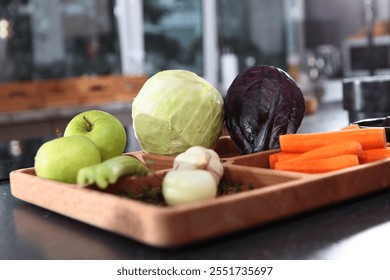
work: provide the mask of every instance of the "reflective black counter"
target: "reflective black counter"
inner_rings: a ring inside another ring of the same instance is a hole
[[[156,249],[126,238],[101,230],[16,199],[11,195],[8,181],[2,181],[0,185],[0,259],[139,259],[143,260],[152,259],[268,259],[276,260],[293,259],[361,259],[373,260],[377,258],[381,260],[388,258],[390,253],[390,190],[384,191],[347,202],[318,210],[277,222],[253,228],[185,247],[173,249]]]

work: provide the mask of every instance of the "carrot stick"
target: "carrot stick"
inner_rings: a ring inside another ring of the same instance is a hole
[[[296,172],[309,173],[323,173],[331,171],[339,170],[345,168],[359,165],[359,158],[355,155],[342,155],[333,157],[314,160],[308,160],[294,161],[296,160],[288,161],[281,161],[275,163],[275,169],[278,170],[292,171]]]
[[[342,130],[356,129],[360,129],[360,126],[357,124],[351,124],[341,129]]]
[[[360,161],[361,164],[367,163],[388,158],[390,157],[390,149],[388,148],[379,148],[377,149],[368,149],[363,151],[363,156]]]
[[[337,142],[329,144],[322,146],[301,154],[291,160],[295,161],[304,160],[312,160],[332,157],[349,154],[352,155],[356,155],[360,158],[364,157],[363,156],[363,151],[362,147],[360,143],[352,140],[353,141],[345,141]]]
[[[351,129],[328,132],[313,133],[289,134],[281,135],[279,139],[282,152],[299,153],[303,153],[321,146],[337,142],[354,140],[360,142],[363,149],[367,149],[382,148],[386,147],[386,136],[384,128],[368,128],[364,129]]]
[[[293,153],[278,152],[273,154],[272,153],[269,157],[269,161],[270,167],[272,170],[274,167],[275,162],[292,159],[300,155],[301,154]]]

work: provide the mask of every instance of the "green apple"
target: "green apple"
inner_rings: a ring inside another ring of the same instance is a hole
[[[101,162],[101,155],[97,145],[87,137],[80,135],[73,135],[75,136],[62,137],[51,140],[45,143],[39,148],[35,157],[35,171],[37,176],[43,178],[54,180],[67,183],[76,183],[77,174],[80,169],[84,167],[99,163]]]
[[[84,135],[93,141],[98,147],[101,153],[102,159],[103,161],[113,157],[121,155],[124,151],[127,141],[127,135],[123,125],[116,117],[106,112],[98,110],[90,110],[76,115],[68,124],[65,130],[64,135],[65,137],[73,135]]]

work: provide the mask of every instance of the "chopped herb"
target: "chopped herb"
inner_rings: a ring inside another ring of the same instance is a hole
[[[153,187],[147,186],[149,187],[142,187],[139,192],[129,191],[125,191],[123,190],[118,193],[120,196],[139,201],[156,205],[166,206],[166,204],[162,193],[162,189],[158,187]],[[218,196],[237,193],[244,191],[245,189],[252,190],[256,188],[252,182],[245,187],[242,182],[238,182],[233,184],[229,184],[225,182],[221,182],[218,187],[217,194]]]
[[[237,193],[241,192],[245,190],[252,190],[256,188],[253,183],[248,184],[248,185],[246,188],[242,182],[238,182],[231,185],[225,182],[221,182],[218,187],[218,195],[223,195],[228,194]]]
[[[140,191],[141,192],[127,191],[123,191],[123,190],[118,194],[121,196],[140,201],[157,205],[165,205],[165,202],[163,197],[161,188],[151,187],[142,187]]]
[[[242,191],[242,183],[238,183],[234,184],[234,191],[237,193]]]

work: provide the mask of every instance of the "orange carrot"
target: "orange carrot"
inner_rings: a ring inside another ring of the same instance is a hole
[[[343,141],[349,141],[351,140],[358,141],[361,145],[363,149],[367,149],[382,148],[386,147],[386,136],[384,128],[367,128],[365,129],[349,129],[329,132],[311,133],[289,134],[281,135],[279,139],[282,152],[297,153],[303,153],[322,146],[333,143]]]
[[[300,155],[301,154],[293,153],[278,152],[273,154],[272,153],[269,157],[269,161],[270,167],[272,170],[274,167],[275,162],[282,161],[282,160],[286,160],[294,158]]]
[[[380,148],[376,149],[368,149],[363,151],[363,156],[360,161],[361,164],[367,163],[388,158],[390,157],[390,148]]]
[[[341,130],[357,129],[360,129],[360,126],[357,124],[351,124],[347,126],[342,128]]]
[[[278,170],[292,171],[296,172],[311,173],[323,173],[331,171],[339,170],[345,168],[359,165],[359,158],[355,155],[341,155],[338,156],[327,158],[312,160],[308,160],[294,161],[296,160],[288,161],[281,161],[275,163],[275,169]]]
[[[360,143],[352,140],[353,141],[342,141],[329,144],[316,148],[301,154],[298,156],[290,160],[296,161],[303,160],[312,160],[332,157],[349,154],[352,155],[356,155],[360,158],[364,157],[363,156],[363,151],[362,147]]]

